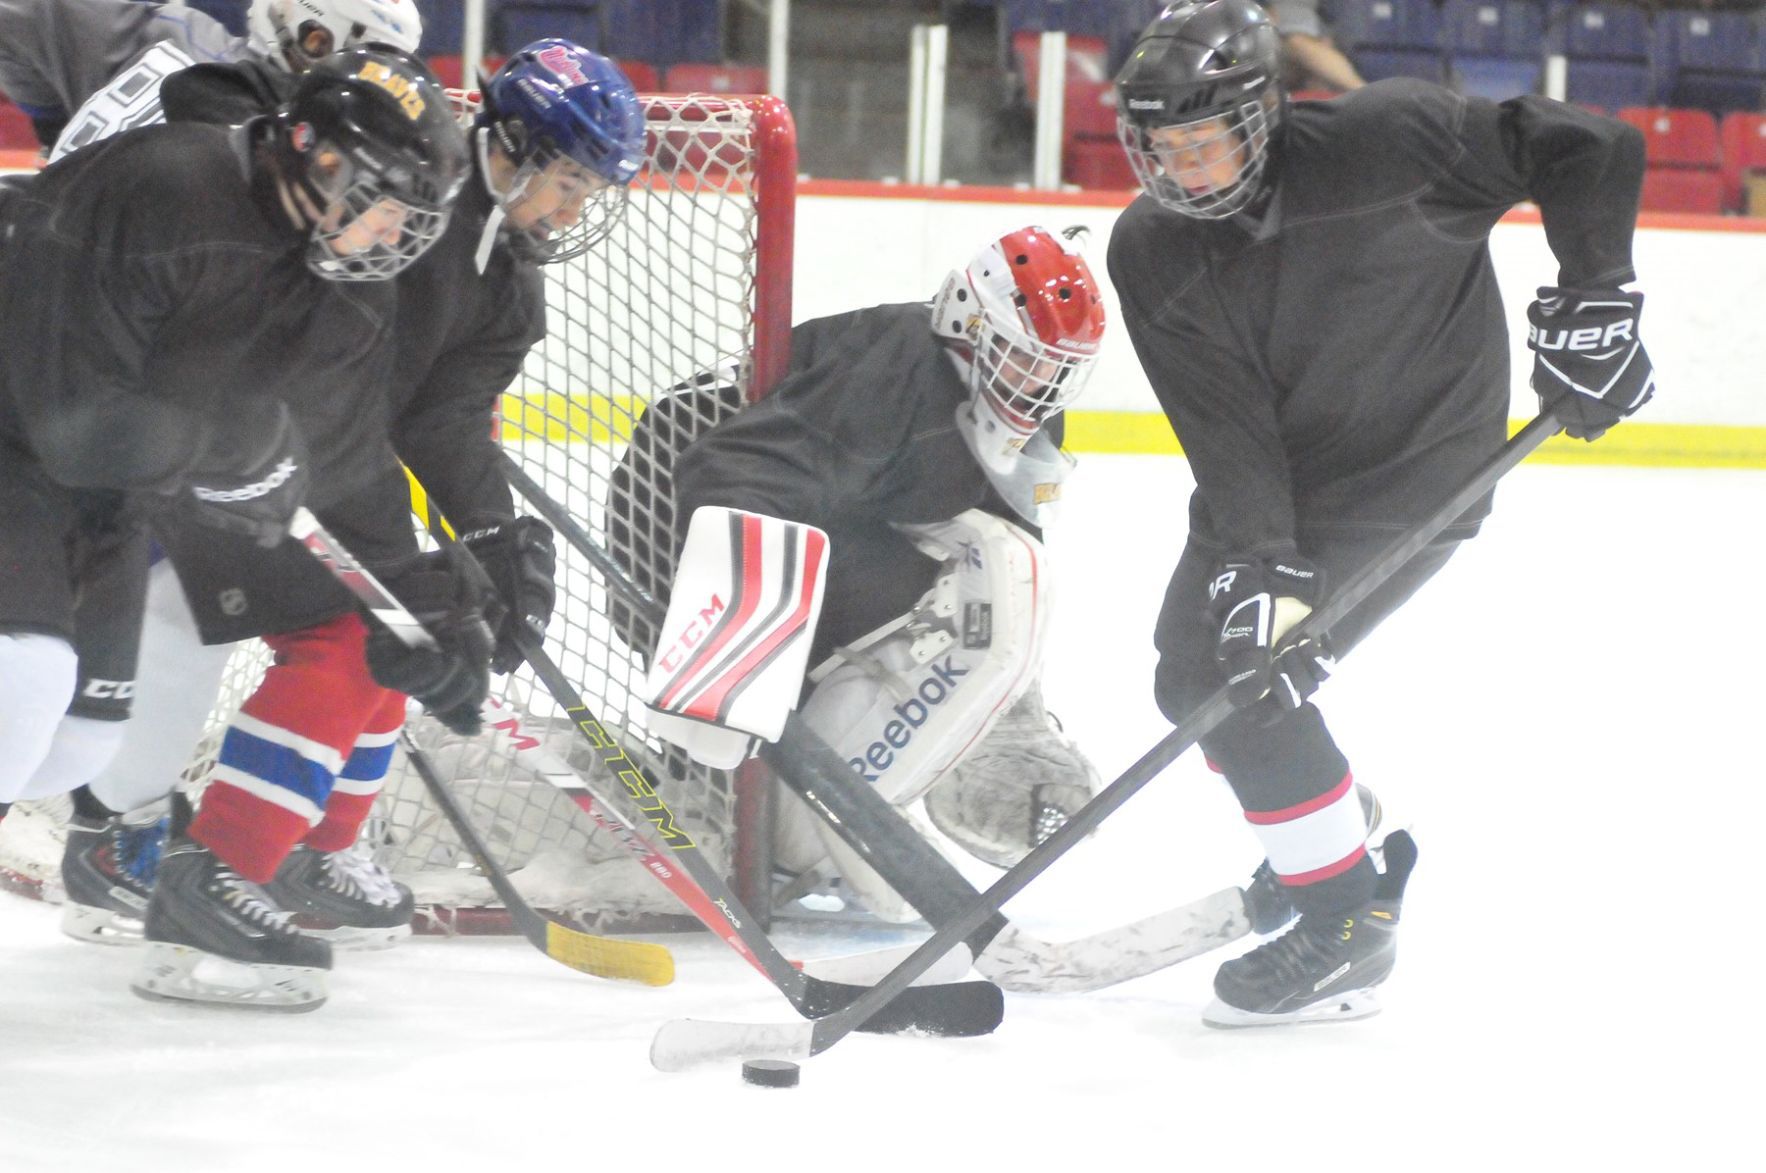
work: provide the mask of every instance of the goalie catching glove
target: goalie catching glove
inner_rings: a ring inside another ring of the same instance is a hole
[[[1294,554],[1275,558],[1224,562],[1209,585],[1208,613],[1219,625],[1215,658],[1222,668],[1232,704],[1243,709],[1268,697],[1283,710],[1297,710],[1335,669],[1334,656],[1325,638],[1306,638],[1282,647],[1282,638],[1302,621],[1323,595],[1322,573],[1308,560]]]
[[[1579,290],[1542,286],[1528,311],[1530,349],[1535,352],[1532,386],[1544,410],[1552,411],[1570,436],[1590,442],[1649,400],[1654,392],[1653,367],[1637,333],[1643,295],[1615,290]]]
[[[495,651],[490,668],[499,675],[512,672],[525,661],[517,637],[524,628],[537,643],[543,640],[555,603],[556,560],[553,531],[545,522],[530,516],[493,521],[463,535],[460,540],[477,558],[496,589],[504,614],[495,627]]]
[[[451,547],[411,557],[378,572],[385,587],[417,618],[439,646],[434,648],[409,647],[388,629],[373,623],[366,644],[366,658],[371,674],[380,685],[414,697],[449,729],[466,736],[478,733],[482,724],[480,709],[489,689],[489,666],[493,645],[490,623],[501,620],[502,605],[478,585],[456,550]]]

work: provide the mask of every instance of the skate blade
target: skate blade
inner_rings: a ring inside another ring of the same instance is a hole
[[[294,922],[303,934],[326,941],[337,951],[366,952],[390,949],[413,934],[410,922],[396,926],[367,927],[346,925],[310,926],[297,917]]]
[[[1231,1006],[1216,998],[1202,1010],[1203,1025],[1219,1029],[1233,1029],[1297,1025],[1308,1025],[1365,1018],[1379,1013],[1381,1007],[1373,988],[1364,988],[1328,998],[1290,1012],[1267,1014],[1242,1010]]]
[[[306,967],[244,964],[209,954],[192,947],[162,942],[147,942],[144,963],[131,983],[131,990],[142,998],[153,1001],[207,1004],[270,1012],[299,1013],[317,1009],[327,998],[325,971]]]
[[[143,941],[143,923],[140,919],[106,908],[68,903],[64,904],[60,927],[65,935],[83,942],[119,946],[137,946]]]

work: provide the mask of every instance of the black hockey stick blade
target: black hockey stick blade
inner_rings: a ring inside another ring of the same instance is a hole
[[[868,1033],[891,1034],[912,1033],[943,1037],[973,1037],[992,1033],[1003,1021],[1004,1000],[1001,988],[988,981],[975,980],[936,985],[912,986],[868,1018],[857,1029]],[[807,977],[802,1008],[807,1018],[820,1019],[845,1009],[869,991],[870,987],[821,980]]]
[[[1234,710],[1224,686],[996,882],[956,918],[940,927],[892,972],[843,1009],[812,1023],[808,1036],[792,1035],[792,1044],[806,1043],[808,1056],[825,1052],[908,987],[917,976],[998,913],[999,909]],[[1467,481],[1429,514],[1398,537],[1290,633],[1291,639],[1318,638],[1355,608],[1560,427],[1552,412],[1542,412],[1481,466]],[[752,1027],[740,1040],[726,1024],[681,1022],[671,1036],[670,1051],[677,1059],[691,1054],[696,1041],[726,1057],[728,1047],[770,1045],[784,1040],[781,1033],[765,1034],[765,1027]]]

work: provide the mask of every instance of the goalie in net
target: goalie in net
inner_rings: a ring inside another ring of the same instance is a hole
[[[734,767],[759,738],[774,740],[801,697],[805,722],[896,805],[924,804],[934,826],[981,860],[1008,867],[1057,827],[1095,791],[1097,773],[1046,714],[1036,685],[1050,605],[1050,565],[1038,535],[1071,461],[1058,448],[1062,411],[1079,393],[1099,351],[1105,312],[1085,260],[1059,236],[1033,226],[1005,234],[948,277],[933,302],[878,306],[806,322],[792,330],[790,371],[764,401],[707,429],[704,401],[732,395],[712,380],[655,403],[638,426],[610,488],[611,551],[638,590],[669,606],[660,626],[651,609],[616,601],[613,620],[631,646],[652,650],[646,692],[649,728],[708,765]],[[843,892],[883,920],[912,920],[915,912],[792,794],[780,790],[773,830],[774,859],[797,891],[837,874]]]

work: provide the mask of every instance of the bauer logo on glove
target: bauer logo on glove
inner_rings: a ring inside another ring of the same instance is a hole
[[[1570,436],[1591,441],[1648,401],[1654,393],[1653,367],[1637,333],[1643,295],[1615,290],[1579,290],[1543,287],[1529,310],[1529,348],[1536,352],[1532,384],[1544,410],[1553,412]]]

